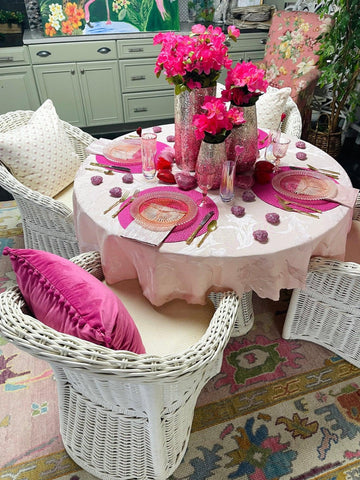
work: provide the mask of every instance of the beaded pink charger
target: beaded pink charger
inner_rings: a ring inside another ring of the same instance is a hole
[[[179,226],[175,227],[174,229],[165,240],[166,243],[180,242],[186,240],[199,224],[203,217],[210,211],[214,211],[213,219],[218,219],[219,215],[218,209],[215,203],[209,197],[209,203],[203,207],[199,207],[193,221],[183,227]],[[195,190],[186,191],[182,190],[177,187],[161,186],[144,190],[138,195],[140,196],[165,189],[166,191],[184,194],[192,198],[195,202],[202,197],[201,193]],[[125,228],[134,220],[130,213],[130,207],[126,207],[118,216],[118,219],[122,227]],[[197,237],[205,233],[207,228],[207,224],[198,232]]]
[[[279,194],[270,183],[264,184],[255,183],[252,187],[253,192],[262,200],[267,203],[276,207],[281,208],[277,199],[276,195],[280,195]],[[314,206],[318,209],[324,211],[330,210],[338,206],[338,203],[327,200],[312,200],[310,201],[302,200],[299,202],[305,205]],[[288,167],[280,167],[280,171],[287,171],[292,170]],[[308,211],[305,209],[297,206],[295,207],[301,209],[299,210]],[[290,201],[293,199],[289,198],[287,199]]]

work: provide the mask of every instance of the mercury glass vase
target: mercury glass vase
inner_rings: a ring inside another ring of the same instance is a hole
[[[252,168],[259,155],[258,144],[258,131],[257,122],[256,105],[236,107],[243,112],[245,123],[234,127],[226,140],[226,151],[228,160],[232,160],[236,162],[236,173],[240,173],[248,171]]]
[[[225,142],[217,143],[209,143],[203,140],[201,143],[197,159],[197,163],[202,164],[208,166],[209,171],[213,171],[212,186],[208,189],[219,189],[221,181],[222,169],[223,164],[226,159],[226,149]]]
[[[205,96],[216,96],[216,87],[208,87],[206,88],[194,89],[190,91],[187,90],[179,94],[175,95],[174,106],[175,134],[175,158],[176,164],[180,169],[190,171],[195,171],[196,163],[200,147],[201,141],[195,138],[195,128],[193,124],[193,115],[203,113],[201,108],[203,104]]]

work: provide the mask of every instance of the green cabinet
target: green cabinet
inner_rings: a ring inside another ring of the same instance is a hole
[[[52,44],[30,47],[30,52],[34,67],[34,72],[39,91],[40,98],[42,102],[48,98],[52,100],[59,116],[70,123],[80,127],[117,124],[123,122],[122,100],[118,62],[116,58],[116,49],[115,42],[85,42],[73,45],[69,43],[59,44]],[[94,61],[79,61],[93,58]],[[75,61],[71,62],[64,62],[65,59]]]
[[[25,47],[10,47],[0,49],[0,115],[9,111],[22,110],[35,110],[40,104],[39,98],[32,69]]]

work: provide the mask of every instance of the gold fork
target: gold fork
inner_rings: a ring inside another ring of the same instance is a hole
[[[129,191],[125,191],[119,199],[102,213],[105,214],[107,213],[114,208],[114,207],[123,202],[127,199],[130,193]]]
[[[139,195],[140,191],[140,189],[136,189],[133,194],[128,201],[124,204],[113,214],[112,213],[112,218],[113,218],[117,217],[120,212],[133,202],[138,195]]]
[[[315,218],[319,219],[319,216],[313,213],[307,212],[291,207],[284,202],[283,199],[279,198],[278,199],[278,200],[282,208],[286,211],[293,212],[301,214]]]
[[[294,201],[287,200],[283,198],[276,195],[276,199],[277,198],[279,202],[282,202],[287,205],[293,205],[301,207],[314,212],[321,213],[322,213],[322,210],[307,205]]]

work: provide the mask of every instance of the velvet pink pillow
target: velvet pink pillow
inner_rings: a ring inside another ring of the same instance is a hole
[[[13,249],[6,247],[3,252],[4,256],[9,254],[19,287],[26,302],[36,318],[55,330],[116,350],[127,350],[139,354],[145,351],[139,332],[132,318],[118,297],[104,284],[85,270],[66,259],[51,253],[32,249]]]

